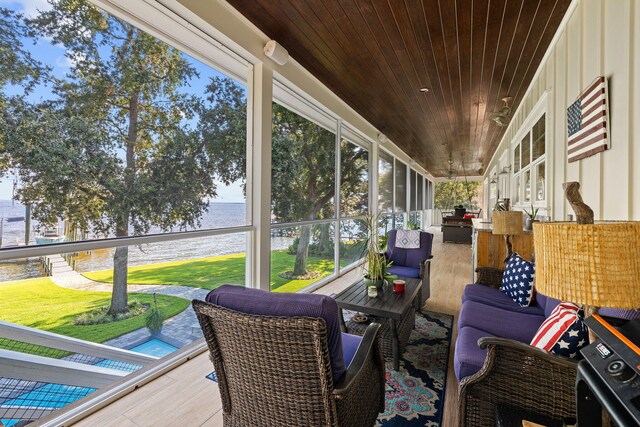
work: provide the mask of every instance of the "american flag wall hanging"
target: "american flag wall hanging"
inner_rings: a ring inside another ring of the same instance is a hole
[[[567,110],[568,138],[567,155],[569,163],[577,161],[603,151],[609,148],[609,135],[607,94],[607,80],[604,76],[600,76],[589,86]]]

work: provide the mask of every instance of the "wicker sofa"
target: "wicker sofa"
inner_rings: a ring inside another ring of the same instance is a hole
[[[571,424],[575,418],[575,388],[577,360],[555,355],[529,345],[539,326],[561,301],[537,293],[535,301],[528,307],[521,307],[500,291],[503,270],[492,268],[479,268],[476,284],[467,285],[463,294],[463,301],[458,323],[459,328],[454,357],[454,369],[459,382],[459,412],[460,426],[478,427],[500,425],[521,425],[521,418],[548,426],[563,426],[567,419]],[[599,315],[626,320],[640,319],[640,309],[622,309],[600,308]]]
[[[538,294],[535,302],[529,307],[521,307],[499,290],[502,271],[495,269],[479,269],[478,282],[465,288],[454,357],[454,368],[460,384],[460,426],[496,426],[496,416],[502,411],[516,412],[533,421],[527,414],[532,414],[548,425],[561,424],[563,420],[575,418],[574,388],[577,364],[576,360],[554,355],[529,345],[539,326],[560,301]]]

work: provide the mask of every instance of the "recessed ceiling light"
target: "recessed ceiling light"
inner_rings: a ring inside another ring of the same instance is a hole
[[[424,93],[429,92],[430,89],[427,87],[423,87],[419,89],[419,91]]]

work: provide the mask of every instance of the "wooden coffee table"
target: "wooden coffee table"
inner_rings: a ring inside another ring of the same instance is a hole
[[[413,307],[414,300],[421,288],[421,279],[406,278],[405,293],[394,293],[391,286],[386,286],[379,290],[377,298],[368,298],[367,289],[362,279],[348,287],[337,295],[335,299],[340,309],[342,328],[346,333],[347,329],[344,319],[342,309],[352,310],[389,320],[390,337],[382,337],[391,340],[393,364],[394,370],[399,370],[400,347],[407,343],[400,343],[400,335],[405,335],[408,340],[408,334],[401,334],[397,327],[401,322],[408,325],[412,329],[415,322],[415,313]],[[403,322],[407,316],[413,316],[413,321],[409,323]]]

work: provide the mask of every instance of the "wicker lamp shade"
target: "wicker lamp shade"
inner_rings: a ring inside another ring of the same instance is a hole
[[[561,222],[535,223],[533,227],[536,271],[535,286],[541,294],[562,300],[595,307],[628,308],[640,307],[640,222],[612,221],[592,224],[578,224],[571,222]]]
[[[522,221],[523,219],[522,212],[518,211],[494,211],[492,217],[492,234],[511,235],[518,235],[523,233],[523,226]]]

